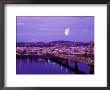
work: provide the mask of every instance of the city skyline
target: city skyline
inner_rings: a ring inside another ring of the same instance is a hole
[[[17,20],[16,22],[17,36],[16,34],[17,40],[17,42],[44,42],[59,41],[63,41],[80,42],[85,42],[94,41],[94,17],[92,16],[17,16],[16,19]]]

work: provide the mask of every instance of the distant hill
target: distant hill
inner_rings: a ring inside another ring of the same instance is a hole
[[[84,42],[78,42],[64,41],[53,41],[51,42],[46,43],[44,42],[27,42],[29,43],[25,42],[27,43],[23,42],[17,42],[16,45],[18,47],[22,47],[26,46],[29,47],[27,46],[32,47],[45,47],[43,46],[48,47],[56,45],[69,46],[85,46],[90,44],[91,42],[93,46],[94,44],[94,42],[92,41],[86,43]]]

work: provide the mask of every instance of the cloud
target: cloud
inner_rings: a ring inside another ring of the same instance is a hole
[[[20,26],[24,25],[24,23],[17,23],[18,26]]]

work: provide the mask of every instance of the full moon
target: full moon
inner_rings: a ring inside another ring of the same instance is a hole
[[[67,28],[65,30],[65,36],[68,36],[70,32],[70,30],[71,29]]]

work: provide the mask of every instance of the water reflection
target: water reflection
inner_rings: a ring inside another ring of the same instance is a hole
[[[29,63],[30,59],[29,61],[29,57],[27,60],[27,63]]]
[[[75,73],[75,72],[61,65],[57,64],[58,63],[51,61],[53,60],[47,59],[48,60],[44,59],[31,59],[27,58],[29,59],[17,59],[16,64],[16,73],[19,74],[71,74]],[[87,66],[82,65],[84,66],[80,67],[78,68],[81,69],[85,69],[85,72],[87,70]],[[74,65],[74,63],[73,62],[69,62],[69,66],[73,67]],[[81,66],[81,64],[79,65]]]
[[[67,69],[66,67],[66,71],[67,73]]]

